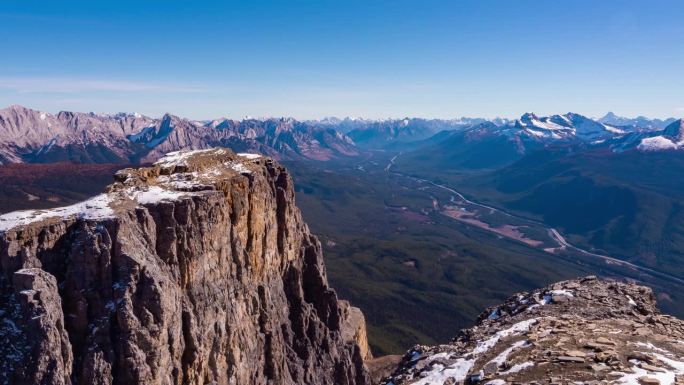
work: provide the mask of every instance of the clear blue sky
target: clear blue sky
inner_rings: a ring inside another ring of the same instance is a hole
[[[259,116],[290,116],[307,119],[328,116],[396,117],[517,116],[529,110],[544,114],[574,111],[597,117],[610,109],[621,115],[684,116],[684,1],[578,1],[481,0],[465,1],[398,0],[388,1],[191,1],[55,1],[5,0],[0,10],[0,105],[19,104],[49,111],[69,110],[107,112],[134,111],[156,116],[167,111],[192,118]]]

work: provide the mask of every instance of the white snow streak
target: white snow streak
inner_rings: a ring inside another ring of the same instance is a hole
[[[76,217],[91,220],[103,219],[113,217],[114,213],[110,207],[111,197],[107,194],[101,194],[88,200],[69,206],[51,209],[41,210],[28,210],[11,212],[0,216],[0,231],[6,231],[10,229],[50,218],[63,218]]]

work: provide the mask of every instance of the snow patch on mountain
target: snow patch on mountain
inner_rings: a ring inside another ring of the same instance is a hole
[[[645,151],[655,151],[664,150],[677,149],[678,145],[663,136],[656,136],[642,139],[637,148],[638,150]]]
[[[163,201],[175,201],[189,194],[187,192],[170,190],[157,186],[150,186],[143,190],[135,190],[130,192],[130,198],[141,204],[151,204]]]
[[[604,124],[603,125],[604,129],[610,132],[617,134],[624,134],[628,131]]]
[[[478,343],[472,351],[461,356],[469,358],[459,358],[454,362],[446,366],[436,363],[431,365],[432,370],[421,373],[421,379],[411,384],[416,385],[441,384],[451,377],[457,383],[465,380],[477,359],[489,351],[503,339],[508,337],[519,336],[531,329],[529,328],[538,321],[535,317],[517,323],[506,329],[499,331],[489,338]],[[515,342],[493,360],[504,360],[511,352],[524,346],[526,342]],[[441,359],[447,358],[451,355],[447,353],[437,353],[426,358],[426,366]],[[421,358],[419,353],[415,360]]]
[[[221,155],[225,153],[224,149],[220,149],[209,148],[211,149],[191,150],[183,150],[171,152],[168,153],[153,164],[163,167],[161,168],[167,168],[179,166],[187,166],[187,160],[199,154],[208,154]]]
[[[106,194],[100,194],[88,200],[69,206],[43,210],[28,210],[11,212],[6,214],[0,215],[0,233],[13,228],[24,226],[36,222],[52,218],[60,218],[65,219],[73,217],[90,220],[99,220],[109,218],[113,216],[114,212],[109,205],[112,200],[110,195]]]

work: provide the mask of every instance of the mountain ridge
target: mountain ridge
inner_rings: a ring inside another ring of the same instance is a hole
[[[86,163],[127,163],[150,162],[168,152],[183,149],[199,149],[226,145],[238,151],[254,151],[277,158],[294,159],[328,160],[335,157],[354,156],[358,154],[350,138],[335,131],[316,127],[290,119],[246,120],[240,122],[227,120],[223,121],[224,127],[217,129],[210,124],[193,121],[167,113],[162,118],[154,119],[138,114],[124,114],[108,115],[89,113],[60,112],[54,115],[15,105],[0,111],[0,163],[75,161]]]
[[[99,114],[62,111],[55,114],[42,112],[18,105],[12,105],[0,111],[0,163],[48,163],[66,161],[85,163],[143,163],[151,161],[170,151],[227,146],[237,151],[251,151],[286,160],[312,160],[323,161],[357,156],[363,151],[379,149],[398,150],[415,148],[425,142],[435,142],[443,132],[458,132],[486,123],[498,128],[490,131],[492,135],[501,135],[529,142],[591,142],[593,146],[609,140],[613,150],[642,149],[649,151],[678,148],[661,139],[650,139],[652,145],[640,146],[632,141],[634,134],[647,137],[673,123],[675,119],[622,118],[610,113],[599,119],[592,119],[576,113],[540,117],[533,113],[526,113],[514,120],[498,118],[492,119],[473,118],[439,119],[410,118],[396,119],[349,119],[327,118],[320,120],[300,121],[290,118],[189,120],[166,112],[161,118],[153,118],[136,113]],[[524,146],[520,140],[512,139],[520,151]]]

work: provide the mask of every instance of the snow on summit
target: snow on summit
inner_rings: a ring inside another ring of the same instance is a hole
[[[115,217],[117,208],[133,205],[146,205],[164,201],[172,201],[214,190],[214,182],[218,179],[253,173],[254,163],[262,159],[262,155],[251,153],[235,154],[226,148],[209,148],[211,149],[177,151],[169,153],[157,161],[152,169],[141,177],[135,169],[120,170],[115,176],[117,183],[111,185],[108,192],[70,206],[47,209],[16,211],[0,215],[0,232],[5,232],[11,229],[50,219],[66,219],[101,220]]]
[[[31,223],[53,218],[57,218],[66,219],[72,217],[89,220],[98,220],[113,217],[114,212],[110,206],[113,198],[108,194],[101,194],[90,199],[70,206],[42,210],[28,210],[11,212],[6,214],[0,215],[0,233],[10,229],[27,225]]]

